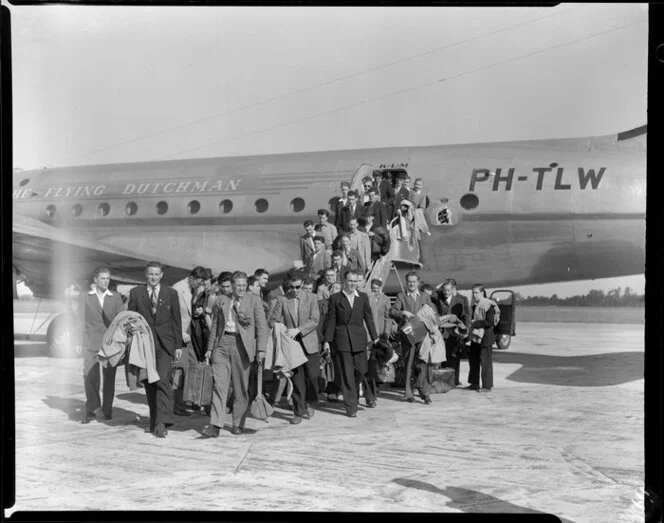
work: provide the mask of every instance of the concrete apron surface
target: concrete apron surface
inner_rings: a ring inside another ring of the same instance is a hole
[[[361,408],[357,418],[345,417],[342,404],[321,401],[313,419],[291,426],[289,411],[278,408],[268,424],[251,418],[246,423],[250,433],[236,436],[224,429],[218,439],[203,439],[198,432],[208,423],[202,410],[187,418],[178,417],[164,440],[147,433],[148,411],[144,391],[129,392],[122,369],[117,375],[113,420],[80,424],[84,405],[82,360],[23,356],[16,348],[16,510],[368,511],[553,513],[565,521],[641,521],[643,517],[643,325],[523,323],[507,352],[494,350],[494,388],[489,394],[459,389],[432,396],[433,404],[403,402],[400,389],[383,389],[376,409]],[[466,381],[469,363],[462,361],[461,380]]]

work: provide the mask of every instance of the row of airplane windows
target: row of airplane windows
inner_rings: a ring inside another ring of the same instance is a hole
[[[304,199],[298,197],[290,201],[290,211],[298,213],[305,209],[305,203]],[[269,207],[269,201],[263,198],[259,198],[254,203],[254,210],[258,213],[265,213]],[[224,199],[219,204],[219,211],[223,214],[229,214],[233,209],[233,202],[228,199]],[[96,214],[101,217],[109,215],[111,208],[110,204],[106,202],[102,202],[97,207]],[[201,203],[196,200],[192,200],[187,205],[187,209],[190,214],[194,215],[199,213],[201,209]],[[138,203],[131,201],[125,205],[125,215],[132,216],[138,212]],[[159,201],[155,206],[155,210],[158,215],[163,215],[167,213],[169,209],[169,204],[165,201]],[[83,204],[77,203],[71,207],[72,216],[79,217],[83,214]],[[55,217],[57,210],[57,206],[51,204],[46,207],[46,214],[50,217]],[[334,207],[337,197],[330,199],[329,204],[330,210]]]

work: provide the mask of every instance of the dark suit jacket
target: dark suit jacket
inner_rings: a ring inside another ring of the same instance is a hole
[[[155,351],[158,355],[161,350],[170,356],[174,355],[175,350],[182,347],[182,336],[181,317],[178,293],[171,288],[162,284],[159,291],[156,315],[152,316],[151,303],[146,284],[133,288],[130,292],[128,310],[140,313],[151,327],[155,344]],[[166,376],[161,376],[163,380]]]
[[[388,179],[382,179],[378,186],[381,202],[387,203],[389,201],[393,199],[395,194],[394,189],[390,180]]]
[[[301,336],[296,337],[296,340],[301,341],[305,351],[309,354],[313,354],[319,352],[319,342],[317,333],[317,329],[319,321],[319,310],[317,297],[313,294],[306,292],[300,292],[299,307],[295,311],[295,300],[284,296],[278,297],[275,306],[269,319],[269,325],[272,327],[276,321],[282,323],[288,328],[299,328],[301,332]]]
[[[355,218],[359,221],[362,217],[363,213],[363,208],[362,203],[356,202],[354,213],[351,212],[349,205],[344,206],[341,212],[341,217],[340,228],[345,232],[349,232],[349,223],[351,218]]]
[[[325,340],[333,345],[336,350],[342,352],[354,352],[367,351],[367,335],[364,325],[366,323],[371,340],[378,338],[369,301],[366,293],[357,291],[359,296],[355,297],[352,309],[348,300],[343,291],[330,296],[327,319],[325,329]]]
[[[97,353],[101,348],[103,337],[108,327],[117,314],[124,310],[124,305],[121,297],[119,293],[113,291],[112,296],[105,296],[102,309],[99,303],[96,293],[91,294],[87,293],[82,296],[79,310],[81,311],[79,317],[82,329],[82,336],[81,340],[83,349],[92,352]]]
[[[369,211],[373,211],[375,213],[374,224],[375,227],[380,226],[385,227],[387,223],[388,217],[388,213],[387,209],[386,204],[381,201],[364,205],[364,215],[368,214]]]
[[[410,200],[411,195],[412,191],[408,189],[404,184],[399,191],[395,194],[394,201],[394,210],[398,209],[401,201],[406,200]]]
[[[363,262],[360,258],[358,250],[350,248],[349,253],[344,252],[345,257],[348,261],[345,268],[349,270],[357,270],[363,273],[365,272],[365,267]],[[342,275],[339,281],[343,281],[343,273]]]
[[[335,204],[334,213],[334,220],[333,224],[335,225],[337,229],[341,229],[342,211],[347,202],[340,199],[338,199]]]
[[[430,305],[435,311],[436,309],[428,295],[424,293],[420,292],[415,303],[410,297],[403,293],[398,294],[395,302],[390,309],[390,316],[400,324],[406,321],[406,319],[403,315],[403,311],[408,311],[415,314],[425,305]]]

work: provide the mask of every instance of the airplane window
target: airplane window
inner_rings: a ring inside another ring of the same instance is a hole
[[[161,215],[165,214],[168,210],[168,206],[167,202],[163,201],[159,201],[156,206],[156,210],[159,215]]]
[[[233,202],[230,200],[223,200],[219,205],[220,211],[225,214],[227,214],[231,212],[233,208]]]
[[[340,198],[338,196],[334,196],[336,197],[331,198],[328,203],[329,209],[332,212],[334,212],[336,207],[336,205]]]
[[[109,204],[104,202],[104,203],[99,204],[97,211],[98,215],[101,216],[106,216],[109,214],[110,210],[110,206]]]
[[[198,201],[194,200],[188,203],[188,210],[190,214],[197,214],[200,210],[201,205]]]
[[[268,210],[269,205],[268,201],[262,198],[255,201],[255,210],[259,213],[263,213]]]
[[[475,194],[469,193],[461,197],[460,203],[463,208],[467,210],[472,210],[478,207],[479,203],[478,197]]]
[[[24,178],[26,179],[22,179],[19,183],[19,186],[25,186],[28,182],[29,184],[30,179],[28,178]]]
[[[305,205],[305,203],[304,199],[298,197],[293,199],[290,204],[292,212],[300,212],[304,209]]]
[[[46,209],[46,213],[47,213],[49,217],[53,217],[55,215],[56,211],[56,207],[53,205],[48,205]]]
[[[125,211],[127,215],[134,215],[137,213],[138,205],[134,202],[131,202],[127,203]]]
[[[74,204],[76,205],[72,206],[72,215],[75,217],[77,217],[81,215],[83,210],[83,208],[81,204]]]

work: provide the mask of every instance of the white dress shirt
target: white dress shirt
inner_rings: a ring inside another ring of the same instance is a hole
[[[102,293],[99,293],[99,289],[95,286],[92,290],[88,292],[89,295],[96,294],[97,298],[102,309],[103,305],[105,296],[113,296],[113,293],[107,289]]]
[[[357,290],[355,290],[350,294],[347,293],[345,289],[341,290],[348,300],[352,308],[354,304],[354,299],[359,297]]]

